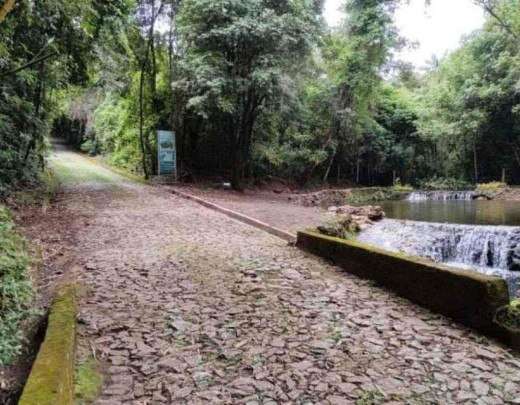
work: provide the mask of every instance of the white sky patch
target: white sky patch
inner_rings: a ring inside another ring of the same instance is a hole
[[[400,59],[413,63],[417,68],[424,67],[433,56],[442,57],[448,52],[457,48],[460,44],[462,38],[483,26],[485,19],[484,11],[470,0],[432,0],[431,5],[426,7],[424,0],[410,0],[409,4],[402,5],[396,13],[396,23],[402,36],[408,39],[419,43],[418,48],[403,50],[399,55]],[[344,0],[326,0],[324,14],[329,26],[337,26],[343,17],[342,13],[338,10],[342,4]]]

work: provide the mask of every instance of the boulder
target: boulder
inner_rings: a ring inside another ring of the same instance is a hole
[[[346,205],[345,206],[335,207],[331,207],[328,212],[333,212],[337,214],[346,214],[360,218],[366,218],[372,221],[378,221],[384,218],[385,214],[383,210],[380,206],[365,206],[357,207]]]

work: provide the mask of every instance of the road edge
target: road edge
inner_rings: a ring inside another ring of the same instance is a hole
[[[236,211],[226,208],[193,195],[178,190],[178,189],[174,188],[170,189],[173,194],[188,200],[193,201],[205,207],[223,214],[229,217],[264,231],[272,235],[282,239],[292,244],[295,244],[297,239],[296,235],[280,229]]]

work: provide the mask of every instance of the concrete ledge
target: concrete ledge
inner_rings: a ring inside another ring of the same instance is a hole
[[[74,387],[73,382],[75,354],[76,310],[75,287],[67,286],[60,291],[51,306],[46,334],[22,394],[19,405],[57,405],[68,405],[74,403]]]
[[[226,215],[231,218],[255,227],[287,241],[291,243],[296,243],[296,236],[290,233],[272,226],[270,225],[243,214],[223,207],[187,193],[182,192],[172,188],[172,193],[181,197],[195,202],[203,206]]]
[[[297,247],[330,260],[347,271],[360,277],[374,280],[396,292],[400,295],[420,305],[452,318],[464,324],[496,337],[510,340],[508,334],[494,322],[496,311],[501,307],[509,304],[509,295],[506,282],[502,278],[483,275],[475,272],[455,269],[423,260],[392,253],[356,242],[324,236],[312,231],[298,232]]]

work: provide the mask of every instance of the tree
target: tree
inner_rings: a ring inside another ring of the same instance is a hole
[[[398,34],[393,22],[393,13],[398,2],[387,0],[347,0],[345,6],[347,17],[339,32],[331,35],[324,51],[324,55],[329,64],[329,75],[333,78],[336,87],[333,105],[331,128],[332,134],[337,144],[333,159],[337,158],[339,150],[351,162],[355,162],[354,179],[359,184],[362,159],[362,152],[363,136],[372,125],[372,113],[375,97],[382,81],[381,73],[383,68],[390,60],[392,50],[400,43]]]
[[[247,2],[234,0],[186,0],[181,11],[180,30],[187,54],[183,63],[187,80],[177,82],[176,86],[182,86],[191,95],[187,105],[205,119],[217,114],[221,123],[221,133],[229,137],[232,168],[232,186],[239,191],[243,188],[243,180],[251,158],[254,130],[259,114],[266,102],[274,100],[280,96],[279,86],[283,70],[309,52],[315,35],[318,21],[316,13],[319,4],[304,0],[252,0]]]
[[[418,124],[421,134],[435,142],[437,151],[437,158],[442,174],[457,177],[462,177],[476,181],[501,179],[503,169],[507,169],[514,179],[519,179],[520,169],[518,157],[520,141],[520,130],[517,113],[520,100],[517,89],[520,78],[520,42],[511,40],[511,32],[501,23],[497,23],[497,17],[512,30],[516,27],[520,16],[519,0],[507,0],[499,2],[485,2],[497,16],[491,15],[484,29],[468,38],[461,48],[440,62],[439,66],[428,74],[420,91],[418,100],[419,112]]]

